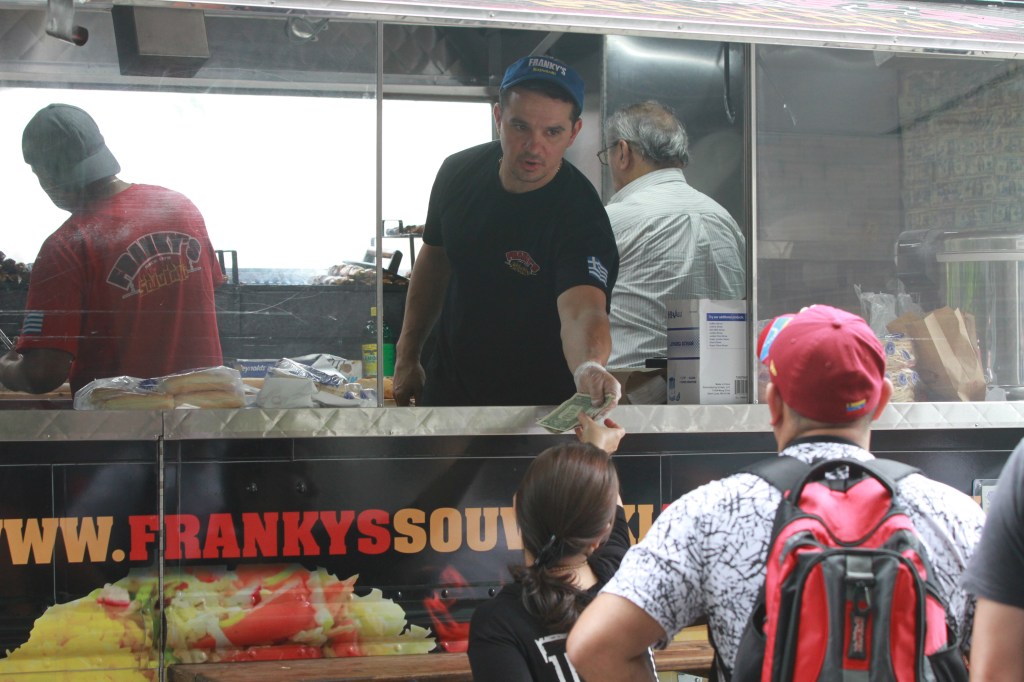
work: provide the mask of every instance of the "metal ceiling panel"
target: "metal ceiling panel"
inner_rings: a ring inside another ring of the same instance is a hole
[[[598,33],[610,32],[775,44],[858,47],[885,50],[937,51],[1020,58],[1024,51],[1024,12],[1018,3],[988,4],[876,0],[853,2],[841,0],[647,0],[640,2],[625,0],[447,0],[443,2],[382,2],[378,0],[249,0],[245,2],[191,2],[189,6],[223,11],[253,9],[264,11],[324,14],[328,16],[397,22],[575,31]],[[174,4],[163,0],[142,0],[133,4],[163,6]],[[110,2],[83,2],[82,7],[106,7]],[[42,0],[34,0],[29,6],[46,5]]]

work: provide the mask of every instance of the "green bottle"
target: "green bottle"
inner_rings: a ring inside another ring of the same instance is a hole
[[[362,353],[363,373],[364,377],[376,377],[378,369],[377,336],[376,320],[377,310],[374,305],[370,310],[370,317],[365,324],[362,347]],[[394,376],[395,354],[395,337],[390,327],[385,321],[383,329],[383,375],[389,377]]]

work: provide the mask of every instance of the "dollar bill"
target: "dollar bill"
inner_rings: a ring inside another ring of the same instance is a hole
[[[540,425],[553,432],[561,433],[573,429],[579,422],[578,414],[582,412],[593,418],[605,412],[611,404],[612,394],[606,394],[604,403],[599,406],[593,406],[590,395],[583,393],[576,393],[537,422]]]

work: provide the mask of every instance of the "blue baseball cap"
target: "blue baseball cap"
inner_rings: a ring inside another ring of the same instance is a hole
[[[535,80],[544,80],[555,84],[562,88],[571,98],[582,113],[584,98],[584,82],[577,72],[562,61],[550,56],[526,56],[516,61],[508,67],[499,89],[504,90],[526,81]]]

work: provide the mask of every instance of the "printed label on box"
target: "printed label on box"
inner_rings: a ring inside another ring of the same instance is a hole
[[[667,377],[667,403],[672,404],[741,404],[749,401],[747,342],[748,338],[746,302],[703,299],[667,301],[668,364]]]

